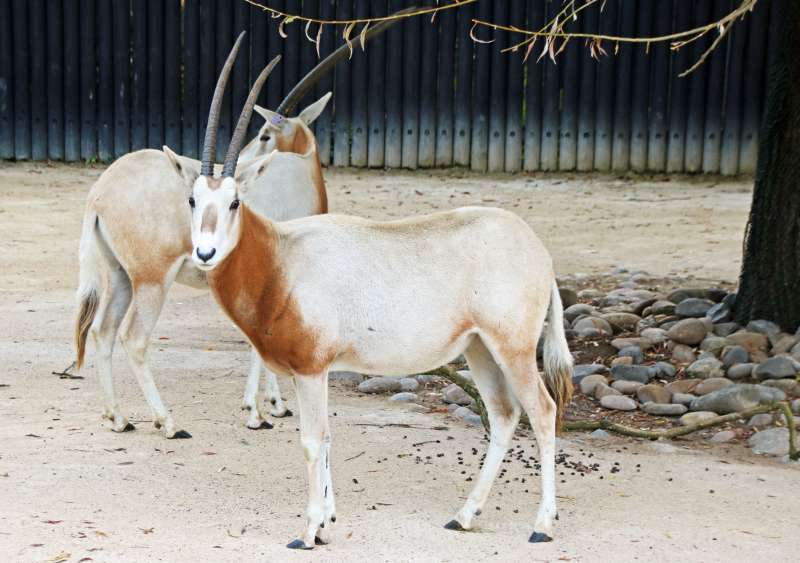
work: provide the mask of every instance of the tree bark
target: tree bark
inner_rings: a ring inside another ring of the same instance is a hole
[[[745,233],[744,255],[736,308],[736,320],[742,324],[755,319],[767,319],[778,323],[784,330],[793,331],[800,325],[800,0],[785,0],[778,50],[772,66],[768,71],[768,89],[751,210]]]

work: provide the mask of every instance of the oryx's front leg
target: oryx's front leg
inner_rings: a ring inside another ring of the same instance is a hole
[[[301,537],[290,542],[287,547],[294,549],[312,549],[315,543],[328,543],[330,536],[330,527],[335,518],[335,510],[334,495],[330,473],[330,435],[327,411],[327,373],[315,376],[295,376],[294,380],[300,416],[301,442],[307,466],[309,487],[306,525]]]
[[[262,369],[262,361],[256,349],[251,347],[250,360],[250,368],[246,384],[243,401],[242,409],[248,411],[247,427],[253,429],[270,429],[274,426],[263,418],[260,408],[260,398],[259,394],[260,382],[260,377]]]

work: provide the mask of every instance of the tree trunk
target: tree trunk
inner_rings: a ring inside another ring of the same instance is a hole
[[[800,324],[800,0],[786,0],[777,53],[772,66],[768,71],[768,87],[765,116],[761,131],[761,137],[751,211],[745,233],[744,253],[736,311],[737,321],[741,323],[756,319],[766,319],[776,322],[785,330],[794,331]]]

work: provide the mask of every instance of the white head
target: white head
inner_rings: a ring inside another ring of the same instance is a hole
[[[257,137],[245,146],[240,155],[240,162],[246,162],[276,150],[283,152],[294,152],[305,154],[305,147],[309,141],[314,139],[309,127],[319,116],[324,110],[331,97],[330,91],[321,98],[306,108],[296,117],[287,118],[278,113],[256,105],[253,109],[267,121],[261,128]]]
[[[243,108],[230,142],[220,178],[214,176],[214,156],[216,152],[216,136],[220,108],[227,80],[243,36],[243,32],[232,49],[220,74],[211,104],[206,133],[200,174],[196,175],[185,171],[174,152],[164,146],[164,151],[175,169],[183,177],[189,189],[188,202],[192,212],[191,233],[193,247],[192,259],[200,269],[209,270],[218,265],[238,243],[240,227],[239,196],[240,186],[235,177],[237,162],[256,99],[267,77],[279,60],[279,56],[274,58],[256,79]]]
[[[192,193],[189,198],[189,204],[192,210],[192,236],[193,250],[192,259],[199,268],[206,270],[211,269],[226,257],[239,240],[239,196],[237,183],[233,178],[227,177],[219,179],[199,176],[192,186]]]

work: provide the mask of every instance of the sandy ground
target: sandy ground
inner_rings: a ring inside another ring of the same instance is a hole
[[[164,399],[193,440],[166,441],[151,427],[149,411],[121,353],[115,358],[123,405],[139,429],[131,434],[112,434],[100,420],[101,395],[94,377],[92,352],[86,380],[63,380],[50,373],[70,364],[77,247],[84,195],[99,169],[0,163],[0,239],[5,242],[0,278],[0,422],[0,553],[5,561],[239,561],[255,557],[268,561],[558,561],[702,561],[795,560],[800,506],[795,501],[799,469],[750,455],[741,445],[709,446],[700,441],[655,444],[617,438],[599,444],[578,433],[565,436],[558,445],[567,456],[560,470],[557,542],[529,545],[540,484],[521,460],[537,454],[531,437],[523,431],[474,533],[454,533],[442,528],[465,499],[486,445],[482,433],[440,413],[422,414],[335,385],[332,391],[333,468],[339,514],[332,543],[309,554],[290,552],[282,546],[301,530],[306,484],[295,418],[279,420],[273,431],[248,431],[239,408],[248,356],[240,336],[205,293],[176,286],[157,328],[150,360]],[[392,217],[467,204],[500,205],[517,211],[532,223],[556,257],[559,273],[602,272],[620,264],[661,274],[684,273],[734,280],[751,189],[747,182],[692,183],[600,178],[492,177],[335,171],[328,173],[333,209],[377,217]],[[295,402],[286,382],[281,382],[291,407]]]

